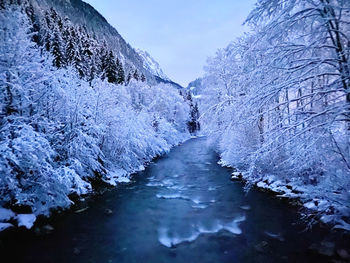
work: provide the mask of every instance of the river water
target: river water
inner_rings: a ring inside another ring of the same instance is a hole
[[[190,140],[174,149],[168,154],[153,162],[146,170],[135,175],[131,183],[120,185],[114,189],[80,204],[80,208],[87,208],[77,212],[72,211],[51,219],[50,223],[54,228],[51,234],[41,235],[32,231],[15,231],[1,238],[1,262],[135,262],[298,262],[329,262],[330,258],[315,251],[322,244],[332,244],[329,239],[331,235],[326,230],[318,229],[304,231],[306,227],[300,218],[296,209],[268,194],[253,189],[245,194],[242,183],[230,181],[230,171],[219,166],[217,157],[204,138]]]

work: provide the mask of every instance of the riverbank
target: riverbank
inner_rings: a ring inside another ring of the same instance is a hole
[[[206,143],[206,139],[200,138],[187,141],[151,163],[145,170],[134,175],[130,183],[120,184],[109,190],[82,201],[71,210],[59,213],[37,225],[31,231],[24,228],[13,228],[0,234],[0,252],[3,257],[11,258],[13,262],[48,262],[52,263],[71,262],[119,262],[200,262],[330,262],[334,260],[346,262],[339,254],[345,255],[350,240],[339,232],[317,226],[311,229],[301,220],[296,207],[291,206],[269,194],[254,189],[246,193],[241,182],[234,182],[229,180],[231,173],[229,169],[219,166],[217,154]]]
[[[274,175],[266,175],[259,178],[251,178],[246,172],[240,172],[233,168],[234,170],[231,176],[231,180],[243,181],[249,187],[253,186],[260,190],[273,193],[276,198],[287,200],[291,205],[297,205],[301,208],[300,213],[309,223],[310,227],[317,222],[325,224],[334,229],[338,229],[346,231],[350,234],[350,203],[346,196],[341,196],[339,192],[332,192],[325,195],[324,193],[320,197],[320,192],[325,189],[319,189],[313,185],[301,185],[297,182],[289,181],[289,182],[278,180]],[[225,166],[221,160],[219,163],[224,166]]]
[[[21,206],[17,205],[8,207],[0,207],[0,233],[10,228],[25,228],[29,230],[36,226],[39,227],[45,227],[46,223],[52,215],[56,215],[61,213],[64,211],[71,211],[73,206],[79,207],[79,203],[84,202],[86,198],[100,194],[115,187],[121,183],[130,183],[132,175],[142,171],[154,160],[168,153],[172,148],[180,145],[190,139],[195,137],[190,137],[188,133],[187,136],[183,135],[181,140],[177,141],[175,145],[162,149],[162,153],[158,152],[156,156],[154,156],[148,160],[142,165],[129,171],[122,169],[112,169],[104,176],[99,178],[100,180],[95,179],[91,182],[90,191],[79,193],[75,192],[69,196],[70,204],[63,207],[56,207],[55,209],[51,209],[49,213],[46,212],[37,214],[32,211],[31,207],[27,206]],[[35,224],[38,219],[41,223],[37,225]],[[79,212],[80,208],[77,209]]]

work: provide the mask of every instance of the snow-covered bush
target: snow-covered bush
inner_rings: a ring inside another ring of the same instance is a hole
[[[35,132],[31,126],[23,123],[16,124],[12,123],[2,127],[1,132],[0,155],[1,155],[0,164],[1,175],[0,180],[0,192],[2,201],[18,205],[26,205],[32,207],[35,213],[45,213],[51,208],[61,206],[65,206],[69,204],[68,193],[72,184],[65,181],[57,180],[58,174],[52,164],[53,151],[48,141],[42,134]]]
[[[0,10],[0,148],[0,206],[20,205],[30,207],[35,214],[48,214],[52,208],[67,207],[72,203],[68,196],[85,194],[92,190],[91,181],[102,180],[114,184],[118,179],[113,175],[124,176],[139,170],[154,157],[167,151],[173,146],[190,137],[186,128],[189,114],[189,106],[177,89],[170,85],[159,84],[151,87],[147,83],[131,80],[128,86],[113,84],[106,79],[94,78],[89,81],[83,80],[76,68],[71,65],[55,67],[52,56],[32,42],[32,32],[28,18],[19,5],[10,5],[5,9]]]
[[[283,1],[261,0],[257,4],[247,20],[252,30],[226,48],[219,50],[214,58],[210,58],[205,69],[206,73],[201,83],[202,89],[201,100],[202,126],[218,146],[223,164],[245,171],[246,180],[256,182],[262,180],[268,175],[278,181],[307,189],[305,200],[312,198],[332,199],[333,206],[341,204],[347,206],[347,215],[350,215],[350,205],[344,203],[350,188],[350,135],[349,131],[350,115],[350,48],[348,38],[350,31],[350,1]]]

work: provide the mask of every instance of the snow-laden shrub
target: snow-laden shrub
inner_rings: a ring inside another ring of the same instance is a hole
[[[31,207],[35,214],[48,214],[51,208],[66,207],[72,203],[68,197],[72,194],[85,194],[92,190],[89,181],[102,180],[115,184],[115,179],[111,174],[124,177],[140,169],[154,157],[167,151],[174,145],[189,137],[186,125],[188,118],[189,106],[176,88],[170,85],[161,84],[151,87],[145,83],[132,80],[128,86],[111,84],[105,80],[97,78],[88,82],[81,78],[74,67],[68,66],[58,69],[52,66],[52,57],[43,50],[39,49],[31,40],[31,29],[27,17],[18,5],[0,10],[0,162],[0,205],[25,205]]]
[[[259,143],[259,135],[258,131],[255,126],[249,123],[246,124],[234,123],[227,128],[223,133],[221,138],[219,141],[219,147],[220,155],[223,161],[229,166],[233,166],[240,169],[247,169],[252,162],[254,157],[253,153],[257,150],[257,146]]]
[[[37,132],[29,125],[24,124],[14,125],[9,124],[1,128],[0,157],[1,176],[0,179],[0,192],[2,200],[6,202],[11,202],[17,205],[26,205],[32,207],[35,213],[47,212],[48,209],[60,206],[63,207],[67,206],[70,202],[67,195],[71,186],[71,183],[57,181],[57,172],[52,165],[52,157],[54,153],[47,139]]]
[[[248,182],[258,183],[258,186],[275,190],[280,186],[279,191],[288,192],[293,188],[303,190],[291,192],[289,196],[298,196],[307,202],[313,198],[320,204],[329,203],[320,207],[313,203],[306,206],[316,208],[323,213],[338,213],[339,218],[343,215],[350,216],[350,208],[348,200],[350,185],[350,135],[349,131],[350,115],[350,95],[349,42],[347,36],[350,31],[349,15],[341,15],[350,8],[350,2],[338,0],[330,1],[287,1],[282,4],[268,0],[260,0],[246,21],[253,27],[250,32],[233,42],[226,49],[220,49],[214,57],[209,59],[205,69],[206,73],[201,82],[202,93],[200,101],[202,128],[216,142],[222,164],[241,169]],[[337,30],[331,30],[335,23]]]
[[[187,115],[177,113],[189,110],[187,105],[179,94],[176,89],[168,85],[159,85],[151,87],[139,82],[131,82],[128,87],[118,86],[116,90],[114,85],[109,87],[113,89],[114,98],[108,95],[110,93],[100,93],[99,100],[110,101],[111,105],[118,105],[118,107],[108,107],[108,105],[103,105],[104,112],[99,115],[100,119],[107,120],[105,124],[105,136],[103,137],[102,150],[111,166],[133,172],[154,157],[163,153],[179,142],[188,137],[185,124],[187,120]]]

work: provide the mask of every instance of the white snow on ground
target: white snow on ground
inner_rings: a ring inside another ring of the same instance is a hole
[[[339,37],[337,43],[331,41],[333,33],[327,29],[328,23],[320,23],[316,30],[312,21],[323,21],[323,13],[315,13],[311,16],[304,16],[310,7],[302,1],[285,1],[283,5],[274,4],[279,1],[257,1],[270,4],[259,4],[249,15],[248,22],[251,26],[251,32],[230,43],[227,47],[218,49],[215,55],[207,60],[202,78],[188,85],[201,88],[193,91],[202,98],[195,100],[201,113],[200,121],[202,134],[206,134],[210,142],[221,158],[219,164],[233,167],[247,172],[244,178],[248,183],[247,189],[253,185],[276,192],[282,198],[298,198],[301,204],[305,204],[305,210],[309,209],[312,215],[320,216],[334,214],[333,220],[326,220],[335,225],[343,219],[347,225],[339,224],[340,227],[350,225],[350,148],[349,119],[343,116],[349,116],[348,85],[343,80],[349,76],[349,71],[343,74],[349,60],[330,66],[328,60],[338,60],[337,46],[347,47],[349,31],[349,23],[340,24],[337,30]],[[349,8],[350,1],[333,0],[333,19],[341,21],[343,7]],[[312,40],[304,47],[299,46],[301,38]],[[308,52],[308,50],[317,50],[321,44],[324,49],[320,52]],[[318,1],[326,9],[329,1]],[[315,81],[320,76],[327,76],[325,81]],[[320,61],[316,71],[313,61]],[[255,59],[262,63],[251,63]],[[299,26],[294,26],[297,18]],[[295,46],[301,47],[296,51]]]
[[[73,67],[63,67],[57,70],[52,67],[52,56],[43,53],[33,43],[28,29],[32,27],[26,13],[18,7],[0,10],[0,31],[6,29],[7,34],[6,41],[0,42],[4,62],[0,66],[0,75],[13,74],[18,77],[12,79],[10,84],[15,87],[16,93],[13,103],[16,113],[20,104],[23,115],[16,114],[5,114],[0,133],[0,167],[1,175],[0,186],[1,198],[7,205],[16,202],[20,205],[27,203],[35,214],[48,216],[53,209],[70,207],[73,203],[69,198],[71,194],[83,195],[92,191],[90,179],[103,180],[112,185],[129,182],[131,174],[144,169],[144,165],[154,158],[167,152],[174,146],[190,138],[187,125],[190,117],[191,109],[189,102],[179,90],[172,85],[163,83],[151,86],[147,82],[137,81],[136,77],[129,81],[128,85],[112,83],[97,77],[89,82],[79,76]],[[4,102],[12,93],[0,92],[0,111],[4,111]],[[18,171],[26,175],[19,179]],[[11,163],[19,164],[15,169]],[[14,136],[8,136],[10,129]],[[46,83],[50,78],[50,86]],[[1,92],[4,85],[0,85]],[[33,121],[40,119],[40,123]]]
[[[337,222],[338,224],[333,227],[336,229],[343,229],[349,231],[350,231],[350,224],[346,223],[345,221],[341,219],[342,220],[338,220]]]
[[[2,221],[6,221],[10,220],[10,219],[15,217],[15,213],[8,209],[7,209],[0,207],[0,222]]]
[[[328,224],[332,224],[335,228],[350,231],[350,224],[344,221],[343,217],[350,215],[350,202],[345,199],[350,200],[350,195],[340,194],[329,191],[325,194],[324,185],[314,186],[316,185],[303,185],[300,181],[285,182],[276,179],[276,177],[272,175],[266,175],[258,179],[253,179],[246,175],[249,173],[240,173],[243,180],[254,184],[259,188],[275,192],[279,198],[297,199],[310,213],[319,215],[322,222]],[[237,171],[231,174],[233,179],[237,179]]]
[[[125,177],[119,177],[117,180],[118,183],[129,183],[131,181],[130,178],[129,179],[126,175]]]
[[[32,228],[33,225],[36,220],[36,216],[33,214],[18,214],[17,217],[18,225],[19,227],[22,226],[26,227],[28,229]]]
[[[143,60],[143,65],[145,69],[149,70],[152,74],[161,78],[165,80],[170,80],[166,75],[161,68],[159,64],[148,52],[138,49],[136,49],[136,52],[140,55]]]
[[[0,223],[0,231],[2,231],[8,228],[13,227],[13,225],[9,223]]]
[[[129,183],[130,181],[130,179],[128,173],[123,169],[116,169],[111,172],[109,172],[104,180],[107,183],[113,186],[115,186],[119,183]]]
[[[33,214],[17,214],[12,211],[11,210],[0,207],[0,231],[2,231],[10,227],[11,227],[15,226],[7,221],[13,219],[17,219],[18,227],[23,226],[29,229],[33,226],[35,221],[36,221],[36,216]]]

